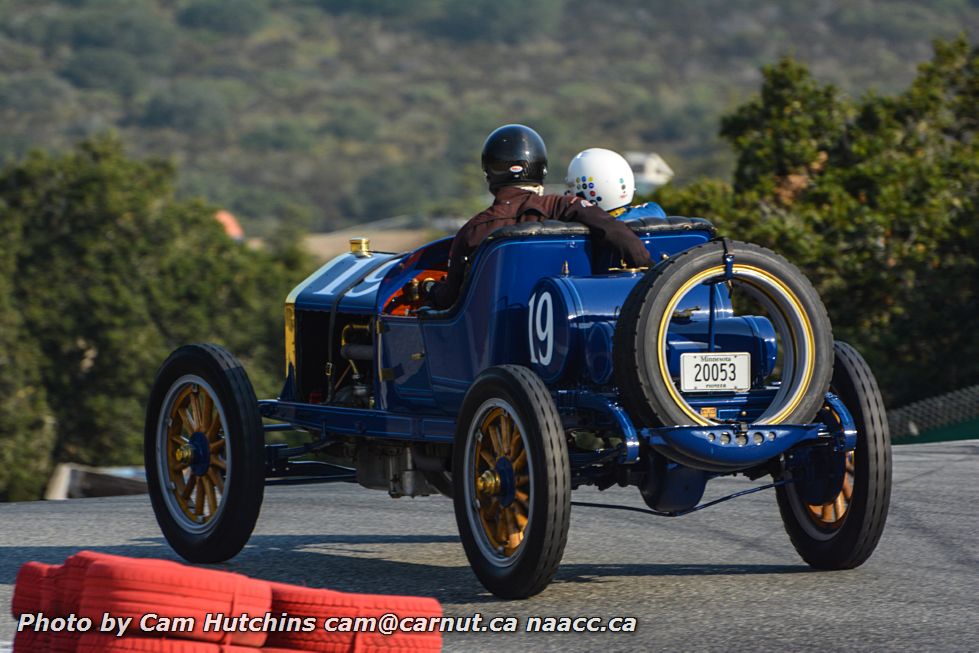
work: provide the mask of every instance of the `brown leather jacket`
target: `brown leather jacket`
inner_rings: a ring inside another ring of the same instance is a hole
[[[571,195],[540,195],[511,185],[496,190],[494,204],[471,219],[459,230],[451,245],[447,279],[433,288],[430,298],[436,307],[442,309],[450,307],[457,299],[464,277],[468,260],[486,236],[499,228],[521,222],[550,220],[575,221],[588,227],[595,245],[609,248],[632,267],[649,266],[650,262],[649,254],[639,237],[624,224],[616,220],[594,203]]]

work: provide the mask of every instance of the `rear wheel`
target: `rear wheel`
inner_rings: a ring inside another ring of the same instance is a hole
[[[144,457],[150,498],[163,534],[176,552],[189,561],[205,563],[224,561],[234,556],[244,547],[256,523],[264,494],[264,434],[255,393],[240,362],[222,347],[207,344],[184,346],[173,352],[160,369],[149,398],[144,439]]]
[[[570,517],[570,467],[563,427],[554,402],[540,378],[526,368],[508,365],[488,369],[479,376],[466,395],[458,421],[453,467],[455,513],[461,539],[472,568],[483,585],[495,595],[505,598],[525,598],[540,592],[549,584],[559,565],[566,543]]]
[[[857,431],[857,449],[846,454],[843,487],[836,497],[823,504],[808,504],[801,498],[802,489],[790,484],[777,488],[777,500],[785,528],[797,552],[812,567],[823,569],[844,569],[859,566],[872,554],[884,529],[889,505],[891,478],[891,454],[889,432],[884,405],[875,379],[868,365],[854,348],[844,342],[836,342],[835,347],[836,359],[831,389],[842,401],[852,415]]]

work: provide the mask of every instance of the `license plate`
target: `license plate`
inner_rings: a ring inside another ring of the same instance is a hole
[[[740,353],[681,353],[681,392],[708,392],[721,391],[740,392],[749,390],[751,385],[750,370],[750,354],[746,352]]]

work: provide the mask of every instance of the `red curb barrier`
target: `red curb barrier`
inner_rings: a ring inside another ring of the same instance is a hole
[[[252,615],[264,615],[271,608],[271,593],[268,583],[233,573],[173,565],[148,564],[138,561],[95,561],[87,569],[79,614],[95,620],[107,612],[116,617],[132,617],[134,627],[140,627],[140,621],[145,615],[156,614],[157,618],[149,618],[143,625],[153,629],[167,622],[171,627],[176,619],[189,618],[194,620],[193,627],[184,632],[157,632],[160,636],[242,646],[261,647],[265,642],[266,632],[236,632],[204,631],[206,614],[220,613],[232,617],[245,613]],[[140,634],[153,636],[154,632]]]
[[[15,633],[13,641],[13,653],[39,653],[48,651],[49,633],[38,633],[31,630],[23,630]]]
[[[110,635],[91,633],[83,635],[79,642],[75,653],[238,653],[298,653],[294,650],[288,649],[255,648],[224,645],[187,640],[135,637],[126,637],[118,638]]]
[[[75,614],[79,612],[82,594],[86,581],[86,575],[89,567],[96,562],[169,566],[175,569],[183,569],[187,567],[175,562],[157,559],[132,558],[84,550],[67,558],[62,568],[58,584],[58,603],[63,614]]]
[[[187,640],[138,637],[125,637],[119,638],[109,635],[93,633],[83,635],[75,652],[80,653],[236,653],[259,653],[265,649],[234,646]]]
[[[11,612],[14,617],[18,617],[23,614],[52,613],[52,591],[49,576],[57,566],[38,562],[28,562],[21,566],[16,577],[13,595],[11,602]]]
[[[77,632],[55,632],[49,634],[48,651],[51,653],[76,653],[78,644],[82,634]]]
[[[11,609],[14,616],[40,612],[52,618],[73,615],[90,618],[97,628],[106,612],[116,618],[133,618],[125,637],[119,638],[106,633],[42,632],[27,630],[15,634],[14,653],[114,653],[277,653],[313,652],[320,653],[422,653],[441,650],[441,633],[395,632],[386,636],[378,632],[328,632],[324,627],[326,618],[376,619],[393,614],[397,620],[442,617],[441,605],[433,598],[356,594],[260,581],[236,573],[191,567],[167,560],[129,558],[85,550],[68,558],[62,566],[28,561],[18,572]],[[220,614],[232,619],[246,613],[249,618],[264,618],[267,613],[278,619],[285,613],[292,617],[316,619],[313,632],[265,632],[204,630],[207,615]],[[157,631],[154,626],[174,623],[183,618],[184,629]]]
[[[437,632],[397,632],[387,635],[376,632],[331,632],[323,629],[324,620],[331,617],[368,618],[379,618],[387,614],[395,614],[399,620],[407,617],[420,618],[442,617],[440,602],[430,598],[358,594],[298,587],[279,583],[272,583],[272,611],[276,614],[287,611],[291,616],[314,617],[317,621],[317,629],[312,632],[269,632],[268,646],[298,649],[323,653],[337,653],[344,650],[360,652],[379,651],[390,653],[394,651],[441,651],[441,634]]]

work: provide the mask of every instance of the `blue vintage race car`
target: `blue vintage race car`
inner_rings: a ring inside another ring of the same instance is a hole
[[[176,350],[160,368],[148,405],[145,438],[146,467],[154,510],[165,536],[179,554],[194,562],[216,562],[235,556],[249,539],[261,507],[264,484],[274,479],[349,478],[394,496],[451,495],[461,538],[475,574],[490,591],[502,597],[529,597],[546,587],[559,565],[567,538],[572,488],[636,485],[652,514],[678,516],[701,508],[707,481],[725,474],[773,480],[747,492],[774,487],[784,525],[797,551],[813,568],[855,568],[871,555],[884,527],[890,494],[890,447],[885,412],[872,372],[854,348],[834,340],[826,311],[810,283],[787,260],[759,246],[717,238],[710,223],[698,218],[650,217],[626,221],[645,243],[657,265],[649,270],[629,269],[592,245],[584,225],[533,221],[499,229],[474,254],[458,303],[444,312],[428,308],[422,288],[445,275],[451,237],[406,254],[371,252],[366,240],[352,241],[351,252],[328,262],[293,290],[285,305],[286,372],[280,398],[258,401],[240,362],[217,345],[189,345]],[[310,441],[294,446],[265,444],[265,432],[300,429]]]

